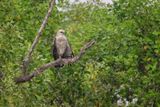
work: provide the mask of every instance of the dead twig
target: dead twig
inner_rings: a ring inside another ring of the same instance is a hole
[[[96,42],[93,40],[91,41],[86,44],[81,48],[80,53],[72,58],[64,59],[65,58],[55,60],[55,61],[45,64],[38,68],[34,71],[33,72],[32,74],[23,76],[15,79],[16,84],[17,83],[21,83],[29,81],[34,77],[40,74],[45,70],[49,68],[54,67],[57,65],[64,64],[65,65],[73,63],[79,60],[88,48],[89,48]]]

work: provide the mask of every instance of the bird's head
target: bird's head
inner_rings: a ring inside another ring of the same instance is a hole
[[[60,31],[59,29],[57,33],[63,33],[64,35],[65,31],[62,29],[60,29]]]

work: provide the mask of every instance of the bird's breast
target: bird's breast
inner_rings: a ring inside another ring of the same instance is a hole
[[[56,45],[59,55],[63,55],[66,49],[67,44],[67,40],[65,36],[60,36],[62,35],[56,37]]]
[[[62,45],[66,45],[67,39],[63,37],[57,37],[56,40],[57,44]]]

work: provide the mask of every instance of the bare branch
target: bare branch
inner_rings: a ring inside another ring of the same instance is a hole
[[[42,32],[46,25],[49,17],[51,14],[55,1],[56,0],[51,0],[50,5],[50,6],[46,15],[41,25],[40,29],[39,29],[37,34],[35,38],[33,43],[28,51],[28,53],[24,59],[23,62],[22,68],[23,72],[26,72],[28,66],[31,58],[31,55],[35,47],[38,42],[40,37],[42,34]]]
[[[32,74],[23,76],[15,79],[16,84],[17,83],[21,83],[29,81],[34,77],[40,74],[45,70],[52,67],[55,67],[56,65],[63,64],[65,65],[73,63],[79,60],[88,48],[89,48],[96,42],[93,40],[89,42],[82,47],[78,56],[77,54],[75,57],[66,59],[62,58],[64,59],[58,59],[55,61],[45,64],[38,68],[34,71],[33,72]]]

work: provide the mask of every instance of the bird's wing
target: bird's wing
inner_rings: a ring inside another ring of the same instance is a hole
[[[69,58],[74,56],[71,46],[68,42],[67,45],[65,52],[63,56],[63,58]]]
[[[56,38],[54,38],[52,46],[52,54],[55,60],[59,58],[56,46],[55,42],[56,44],[55,40],[56,42]]]

